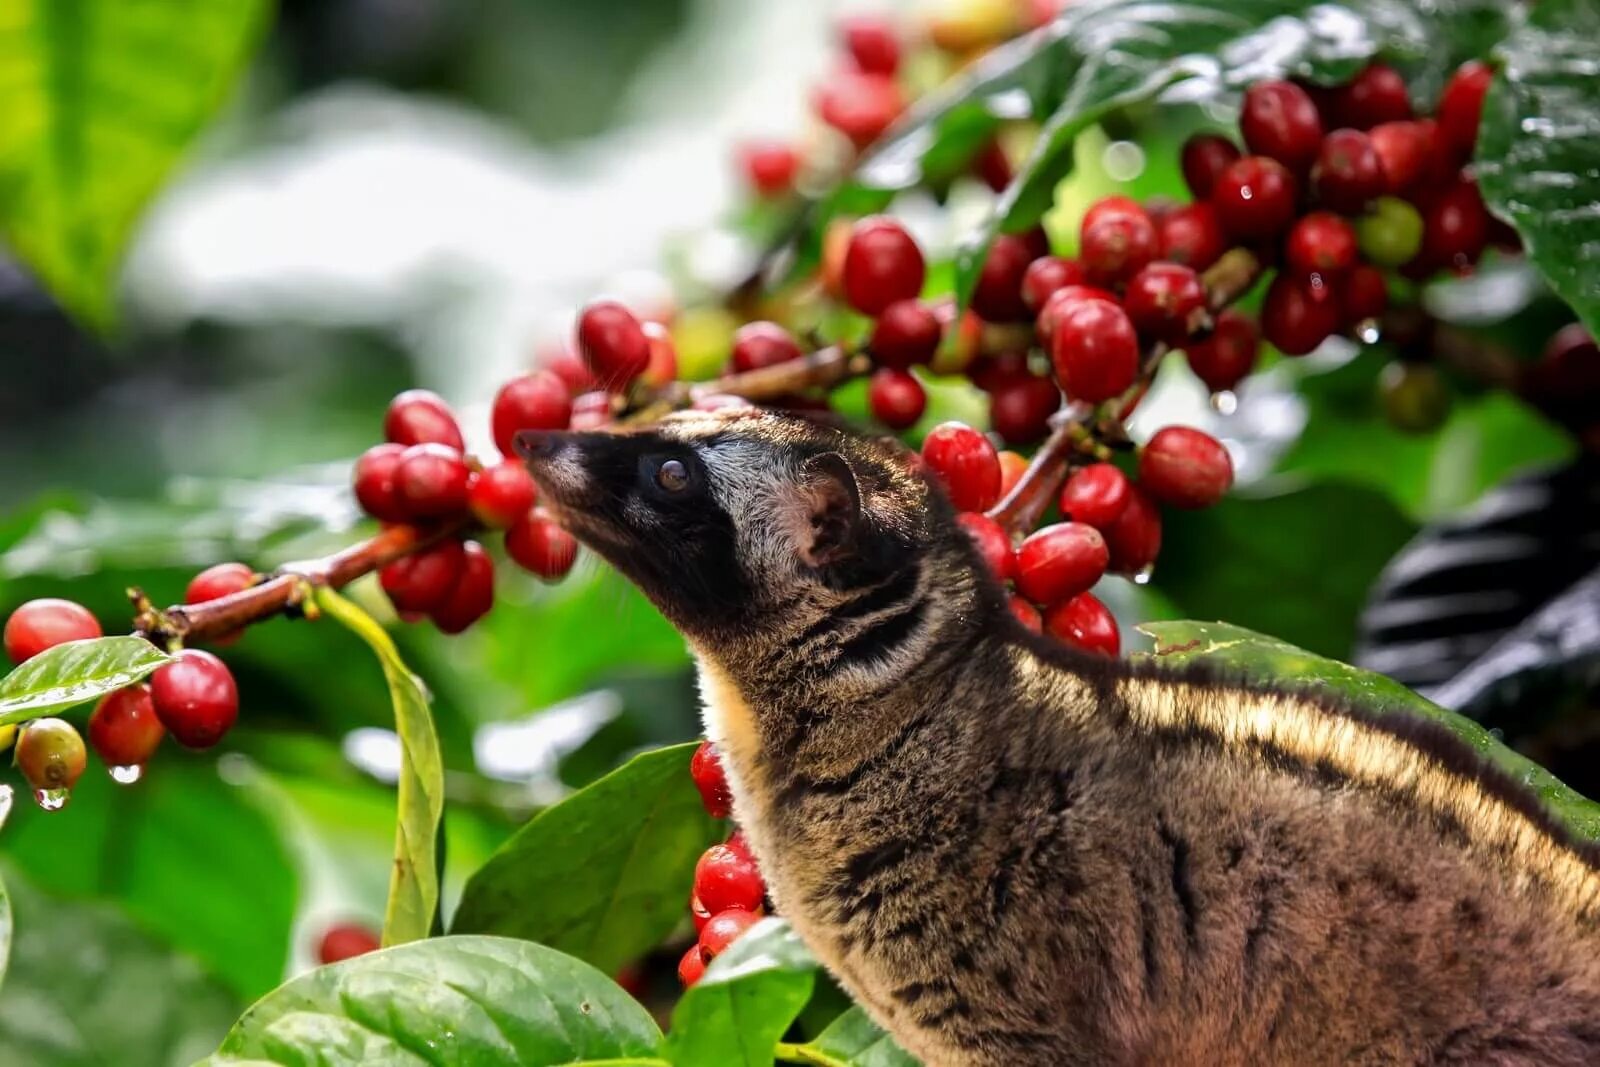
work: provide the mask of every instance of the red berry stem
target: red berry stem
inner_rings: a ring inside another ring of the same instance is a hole
[[[673,411],[690,407],[697,401],[716,396],[735,396],[757,403],[775,400],[814,388],[834,386],[848,380],[869,375],[875,367],[869,356],[834,345],[780,363],[727,375],[705,382],[674,382],[631,403],[624,421],[631,424],[649,423]]]

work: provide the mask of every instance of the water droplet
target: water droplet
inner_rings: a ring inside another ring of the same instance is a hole
[[[60,811],[66,804],[70,795],[70,791],[63,788],[53,789],[35,789],[34,794],[34,800],[42,810],[49,812]]]
[[[1379,320],[1375,318],[1367,318],[1356,324],[1353,331],[1358,340],[1366,344],[1375,344],[1381,339],[1382,333]]]
[[[140,781],[144,774],[145,768],[143,764],[116,766],[109,768],[110,776],[118,783],[124,785],[130,785]]]
[[[1213,410],[1222,415],[1227,416],[1235,413],[1238,406],[1238,398],[1232,390],[1219,390],[1211,395],[1210,402]]]
[[[1146,565],[1133,575],[1132,581],[1137,585],[1143,586],[1149,584],[1152,578],[1154,570],[1154,563]]]
[[[8,785],[0,785],[0,826],[3,826],[9,815],[14,801],[14,790]]]

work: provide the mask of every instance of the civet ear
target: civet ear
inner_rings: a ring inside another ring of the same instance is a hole
[[[825,567],[849,557],[855,550],[862,517],[860,491],[854,474],[847,460],[839,452],[826,452],[809,458],[802,464],[799,480],[807,508],[809,527],[802,536],[799,551],[805,562],[814,567]]]

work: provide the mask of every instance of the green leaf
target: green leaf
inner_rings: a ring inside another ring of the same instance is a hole
[[[1600,804],[1579,795],[1533,761],[1504,746],[1479,724],[1431,703],[1399,683],[1385,677],[1310,653],[1286,642],[1225,623],[1176,621],[1144,624],[1138,628],[1157,643],[1152,659],[1157,664],[1179,666],[1198,659],[1236,669],[1251,680],[1284,682],[1329,691],[1374,714],[1420,717],[1442,724],[1490,762],[1536,792],[1553,816],[1582,838],[1600,841]]]
[[[772,1067],[776,1045],[804,1006],[812,991],[817,964],[786,921],[768,917],[752,927],[711,963],[702,979],[686,992],[673,1012],[671,1029],[662,1050],[675,1067]]]
[[[206,1053],[240,1010],[241,1002],[186,956],[148,935],[111,908],[48,898],[9,864],[4,870],[18,920],[9,973],[0,994],[0,1064],[48,1067],[166,1067],[189,1062]]]
[[[1164,512],[1163,550],[1154,573],[1154,587],[1172,600],[1182,614],[1194,617],[1227,617],[1329,655],[1348,655],[1353,642],[1357,619],[1370,585],[1393,554],[1415,534],[1417,528],[1380,494],[1363,487],[1328,483],[1263,497],[1230,496],[1212,509]]]
[[[53,647],[28,660],[0,681],[0,725],[26,721],[54,711],[90,701],[140,680],[170,659],[146,639],[130,636],[115,636],[69,642]]]
[[[365,640],[379,658],[394,706],[396,730],[401,744],[395,855],[383,933],[383,944],[394,945],[429,937],[440,905],[438,838],[444,803],[443,766],[427,693],[422,683],[406,666],[389,636],[379,624],[347,598],[323,586],[316,593],[317,606]]]
[[[11,0],[0,33],[0,81],[6,85],[6,106],[0,114],[0,226],[11,246],[73,314],[103,328],[113,319],[112,285],[121,254],[142,209],[229,92],[265,26],[269,5],[263,0],[146,0],[137,4],[117,0]]]
[[[1594,333],[1600,334],[1600,3],[1595,0],[1542,0],[1537,4],[1516,7],[1525,21],[1498,50],[1503,66],[1485,101],[1475,168],[1487,204],[1511,221],[1521,236],[1528,257]]]
[[[467,883],[451,927],[453,933],[491,933],[544,943],[611,973],[659,943],[682,919],[698,856],[718,838],[721,823],[706,815],[687,768],[697,744],[689,743],[647,752],[536,816],[510,839]]]
[[[812,1042],[804,1046],[807,1062],[836,1064],[846,1067],[916,1067],[919,1061],[899,1047],[890,1036],[868,1017],[864,1010],[857,1005],[843,1013]]]
[[[231,1029],[217,1053],[202,1063],[216,1067],[247,1062],[326,1067],[377,1064],[425,1066],[445,1062],[482,1067],[563,1064],[586,1061],[651,1060],[661,1036],[658,1027],[639,1003],[594,968],[541,945],[501,938],[452,936],[399,946],[316,969],[290,981],[249,1009]]]

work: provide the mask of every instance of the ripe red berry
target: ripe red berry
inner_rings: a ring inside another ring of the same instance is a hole
[[[1231,458],[1225,447],[1212,436],[1200,430],[1183,426],[1169,426],[1157,432],[1139,452],[1139,483],[1152,495],[1163,503],[1177,508],[1194,509],[1209,507],[1217,503],[1232,485],[1233,469]]]
[[[749,185],[762,197],[774,199],[791,191],[801,166],[800,156],[793,146],[785,143],[768,141],[754,141],[742,145],[739,151],[739,162]]]
[[[1138,574],[1154,562],[1160,551],[1162,531],[1160,512],[1153,498],[1141,486],[1133,485],[1127,505],[1120,516],[1104,534],[1110,556],[1109,570],[1121,574]]]
[[[678,378],[678,365],[676,347],[669,330],[658,321],[645,321],[641,326],[649,344],[650,360],[645,370],[639,377],[645,385],[658,388],[668,385]]]
[[[1044,624],[1047,632],[1064,642],[1085,651],[1115,658],[1120,650],[1120,636],[1114,617],[1101,601],[1090,593],[1084,592],[1068,600],[1051,606],[1045,613]]]
[[[458,513],[466,509],[468,484],[471,473],[460,451],[438,444],[422,444],[407,447],[400,457],[395,472],[395,496],[408,516],[418,518],[440,518]]]
[[[317,957],[321,964],[328,965],[376,951],[381,947],[381,940],[376,933],[364,925],[353,923],[338,923],[327,928],[318,942]]]
[[[899,86],[893,78],[880,74],[852,71],[842,71],[835,74],[817,90],[814,103],[817,111],[823,122],[842,133],[858,149],[868,146],[886,131],[904,110],[905,102]]]
[[[89,742],[103,762],[111,768],[140,766],[149,761],[165,734],[165,730],[156,714],[149,686],[139,682],[101,697],[90,716],[87,725]]]
[[[1022,299],[1027,308],[1036,313],[1041,309],[1052,294],[1065,286],[1083,283],[1088,275],[1079,261],[1051,255],[1046,255],[1033,260],[1024,272],[1021,288]]]
[[[694,878],[694,894],[713,916],[730,908],[754,911],[761,907],[765,894],[765,885],[758,868],[747,852],[722,845],[713,845],[705,851],[697,863]]]
[[[1313,191],[1320,202],[1331,210],[1347,214],[1360,213],[1373,200],[1389,190],[1381,160],[1368,134],[1354,129],[1339,129],[1330,133],[1323,139],[1312,174]]]
[[[82,738],[71,724],[59,718],[47,717],[32,720],[23,727],[16,743],[14,757],[16,766],[30,786],[41,791],[70,790],[81,775],[86,765],[86,749]]]
[[[958,511],[983,511],[993,506],[999,499],[1001,476],[1000,466],[996,450],[985,436],[967,425],[957,422],[945,422],[934,428],[923,441],[922,456],[928,467],[939,477]]]
[[[572,342],[554,339],[541,344],[536,353],[535,361],[539,368],[554,373],[566,386],[570,396],[596,387],[594,378],[583,358],[576,352]]]
[[[1270,285],[1260,313],[1260,327],[1265,338],[1285,355],[1294,356],[1306,355],[1317,348],[1341,326],[1340,301],[1330,288],[1314,279],[1299,278],[1280,271]]]
[[[491,414],[492,432],[496,446],[505,457],[515,456],[514,441],[516,433],[523,430],[556,430],[568,428],[572,412],[571,392],[568,384],[552,370],[540,370],[511,379],[501,387],[494,400]]]
[[[1296,212],[1297,187],[1293,176],[1279,161],[1261,156],[1248,156],[1232,164],[1218,177],[1211,199],[1225,232],[1238,239],[1250,241],[1268,239],[1282,232],[1292,221]]]
[[[1001,499],[1010,493],[1026,471],[1029,465],[1029,460],[1018,452],[1010,450],[1001,450],[998,454],[1002,472],[1002,478]]]
[[[1001,581],[1009,580],[1015,575],[1015,554],[1008,536],[998,522],[980,513],[967,512],[958,515],[958,521],[974,543],[989,570]]]
[[[718,956],[735,940],[759,921],[760,916],[751,910],[732,908],[713,914],[700,933],[698,947],[703,957],[708,961]]]
[[[868,401],[872,415],[891,429],[903,430],[915,424],[925,411],[927,399],[925,390],[919,381],[907,371],[885,367],[874,372],[869,382]]]
[[[1316,273],[1331,276],[1339,275],[1353,267],[1358,259],[1357,237],[1354,228],[1344,219],[1330,212],[1318,211],[1306,215],[1297,220],[1289,232],[1285,244],[1285,257],[1289,267],[1303,275]]]
[[[1493,77],[1492,69],[1479,61],[1469,61],[1457,69],[1441,94],[1437,110],[1438,140],[1457,165],[1472,158],[1476,143],[1484,99]]]
[[[150,676],[149,684],[155,712],[161,723],[181,745],[194,749],[206,749],[216,744],[236,722],[239,706],[237,685],[226,665],[214,655],[203,650],[188,648],[175,653],[174,661],[159,668]]]
[[[577,338],[579,349],[592,372],[601,383],[614,387],[624,386],[645,371],[650,361],[649,343],[638,319],[623,304],[610,300],[602,300],[589,304],[580,314],[577,325]]]
[[[1138,374],[1140,354],[1137,334],[1126,313],[1116,304],[1101,300],[1084,300],[1065,311],[1054,331],[1050,353],[1058,380],[1069,398],[1090,403],[1099,403],[1120,395],[1132,385]]]
[[[41,598],[26,602],[17,608],[7,620],[3,636],[6,651],[13,663],[20,664],[46,650],[67,642],[102,637],[101,628],[92,614],[84,607],[74,602],[58,598]]]
[[[614,418],[611,395],[605,391],[597,391],[582,394],[573,399],[570,429],[577,431],[591,431],[609,424]]]
[[[990,395],[990,419],[992,428],[1008,445],[1026,445],[1040,440],[1048,433],[1050,417],[1061,408],[1062,398],[1060,388],[1048,377],[1026,374],[994,389]]]
[[[1019,350],[998,352],[975,362],[968,368],[968,377],[978,388],[990,393],[1021,380],[1030,374],[1027,353]]]
[[[1022,596],[1012,595],[1008,601],[1009,608],[1014,618],[1023,626],[1034,633],[1038,634],[1043,632],[1043,625],[1042,618],[1038,610]]]
[[[1043,527],[1023,540],[1016,552],[1017,570],[1015,585],[1020,593],[1034,603],[1045,604],[1068,598],[1092,587],[1104,573],[1109,562],[1109,552],[1102,534],[1093,527],[1081,522],[1064,522]]]
[[[690,903],[690,912],[697,936],[711,916],[699,899],[691,894]],[[698,944],[694,950],[698,958]],[[703,966],[704,961],[701,960]]]
[[[734,335],[731,356],[732,369],[737,372],[745,372],[782,363],[802,357],[801,347],[788,330],[775,323],[763,320],[748,323],[740,327]]]
[[[1423,173],[1433,139],[1429,126],[1419,121],[1396,121],[1375,125],[1369,132],[1370,145],[1379,158],[1387,193],[1402,194],[1411,190]]]
[[[678,963],[677,974],[680,982],[686,989],[692,987],[703,977],[707,965],[698,941],[688,947]]]
[[[1194,134],[1184,142],[1179,156],[1185,183],[1197,201],[1210,198],[1217,179],[1226,168],[1241,157],[1241,150],[1228,138],[1215,134]]]
[[[900,61],[900,42],[893,25],[884,16],[858,15],[842,19],[839,25],[839,33],[845,48],[857,68],[862,72],[890,76],[896,74]]]
[[[407,509],[398,496],[396,478],[399,460],[407,447],[391,443],[372,446],[358,459],[354,469],[353,481],[354,491],[360,505],[367,514],[382,521],[400,521],[408,516]]]
[[[1098,285],[1112,285],[1126,280],[1156,257],[1158,241],[1155,225],[1143,208],[1136,206],[1132,209],[1103,214],[1090,223],[1093,212],[1087,215],[1080,236],[1080,259],[1091,280]]]
[[[1100,198],[1089,206],[1080,222],[1080,240],[1082,234],[1100,221],[1119,215],[1130,214],[1135,216],[1148,213],[1139,201],[1124,195],[1109,195]]]
[[[1227,248],[1225,234],[1215,208],[1209,202],[1195,202],[1180,207],[1164,215],[1157,224],[1158,254],[1160,259],[1187,266],[1197,271],[1205,270],[1218,260]]]
[[[1185,353],[1192,370],[1212,392],[1231,390],[1254,368],[1259,352],[1259,332],[1254,319],[1231,308],[1217,315],[1211,335],[1204,340],[1189,342]]]
[[[925,280],[926,269],[921,249],[898,221],[882,216],[873,216],[857,222],[851,233],[842,268],[842,286],[846,300],[856,310],[870,316],[878,316],[893,302],[917,298]]]
[[[1059,499],[1059,507],[1063,518],[1095,528],[1103,533],[1113,525],[1126,508],[1131,496],[1131,483],[1123,472],[1112,464],[1101,462],[1075,469],[1063,485]]]
[[[1358,264],[1339,282],[1339,291],[1342,317],[1348,325],[1380,317],[1386,309],[1388,304],[1387,280],[1381,271],[1369,264]]]
[[[430,611],[430,618],[441,631],[447,634],[456,634],[464,631],[490,610],[493,605],[494,585],[494,569],[492,559],[479,543],[470,540],[463,543],[464,561],[456,586],[444,600]]]
[[[897,301],[887,306],[878,317],[870,338],[869,347],[879,366],[904,370],[914,365],[928,363],[937,351],[943,328],[937,314],[927,305],[915,299]]]
[[[462,451],[465,446],[455,415],[441,397],[429,390],[413,389],[399,393],[390,401],[384,421],[384,434],[388,441],[402,445],[437,443]]]
[[[1365,68],[1348,83],[1334,91],[1332,106],[1334,116],[1340,125],[1364,131],[1382,123],[1410,119],[1413,114],[1405,81],[1397,71],[1383,64],[1374,63]]]
[[[1108,290],[1093,286],[1074,284],[1069,284],[1056,291],[1047,299],[1036,320],[1036,328],[1042,342],[1048,347],[1052,342],[1056,329],[1066,312],[1086,300],[1101,300],[1115,304],[1118,298]]]
[[[1123,303],[1124,308],[1137,331],[1146,338],[1181,345],[1191,332],[1197,315],[1206,308],[1206,291],[1196,272],[1190,267],[1168,262],[1155,262],[1146,266],[1128,282]]]
[[[531,476],[520,460],[504,459],[499,463],[484,469],[469,480],[468,506],[475,517],[487,526],[500,529],[509,528],[533,506],[537,490]]]
[[[1565,422],[1580,427],[1593,423],[1595,411],[1600,404],[1600,347],[1582,323],[1572,323],[1552,334],[1539,357],[1526,371],[1524,390],[1544,411]]]
[[[985,321],[999,323],[1021,321],[1030,318],[1029,306],[1024,300],[1022,290],[1023,280],[1031,262],[1036,258],[1025,236],[1013,234],[999,234],[991,245],[973,289],[970,306]]]
[[[1315,103],[1305,89],[1289,81],[1271,80],[1254,83],[1245,93],[1240,118],[1240,129],[1246,145],[1253,154],[1273,158],[1297,174],[1309,169],[1316,157],[1323,132],[1320,116]]]
[[[535,510],[529,510],[506,531],[505,542],[506,554],[520,566],[547,581],[557,581],[569,573],[575,562],[578,550],[578,541],[571,534],[551,519]]]
[[[188,584],[184,598],[184,604],[195,604],[217,599],[250,588],[255,583],[255,574],[248,565],[237,562],[228,562],[214,565],[197,574]]]
[[[705,810],[714,818],[728,818],[732,809],[732,795],[717,748],[710,740],[701,743],[691,758],[690,775],[701,797]]]
[[[460,579],[465,563],[464,551],[460,540],[449,539],[393,561],[381,568],[379,574],[380,585],[398,612],[426,613],[441,605],[453,592]]]
[[[1424,226],[1420,259],[1431,265],[1459,269],[1475,264],[1487,245],[1490,219],[1475,181],[1460,181],[1447,188],[1429,203],[1423,214]]]

